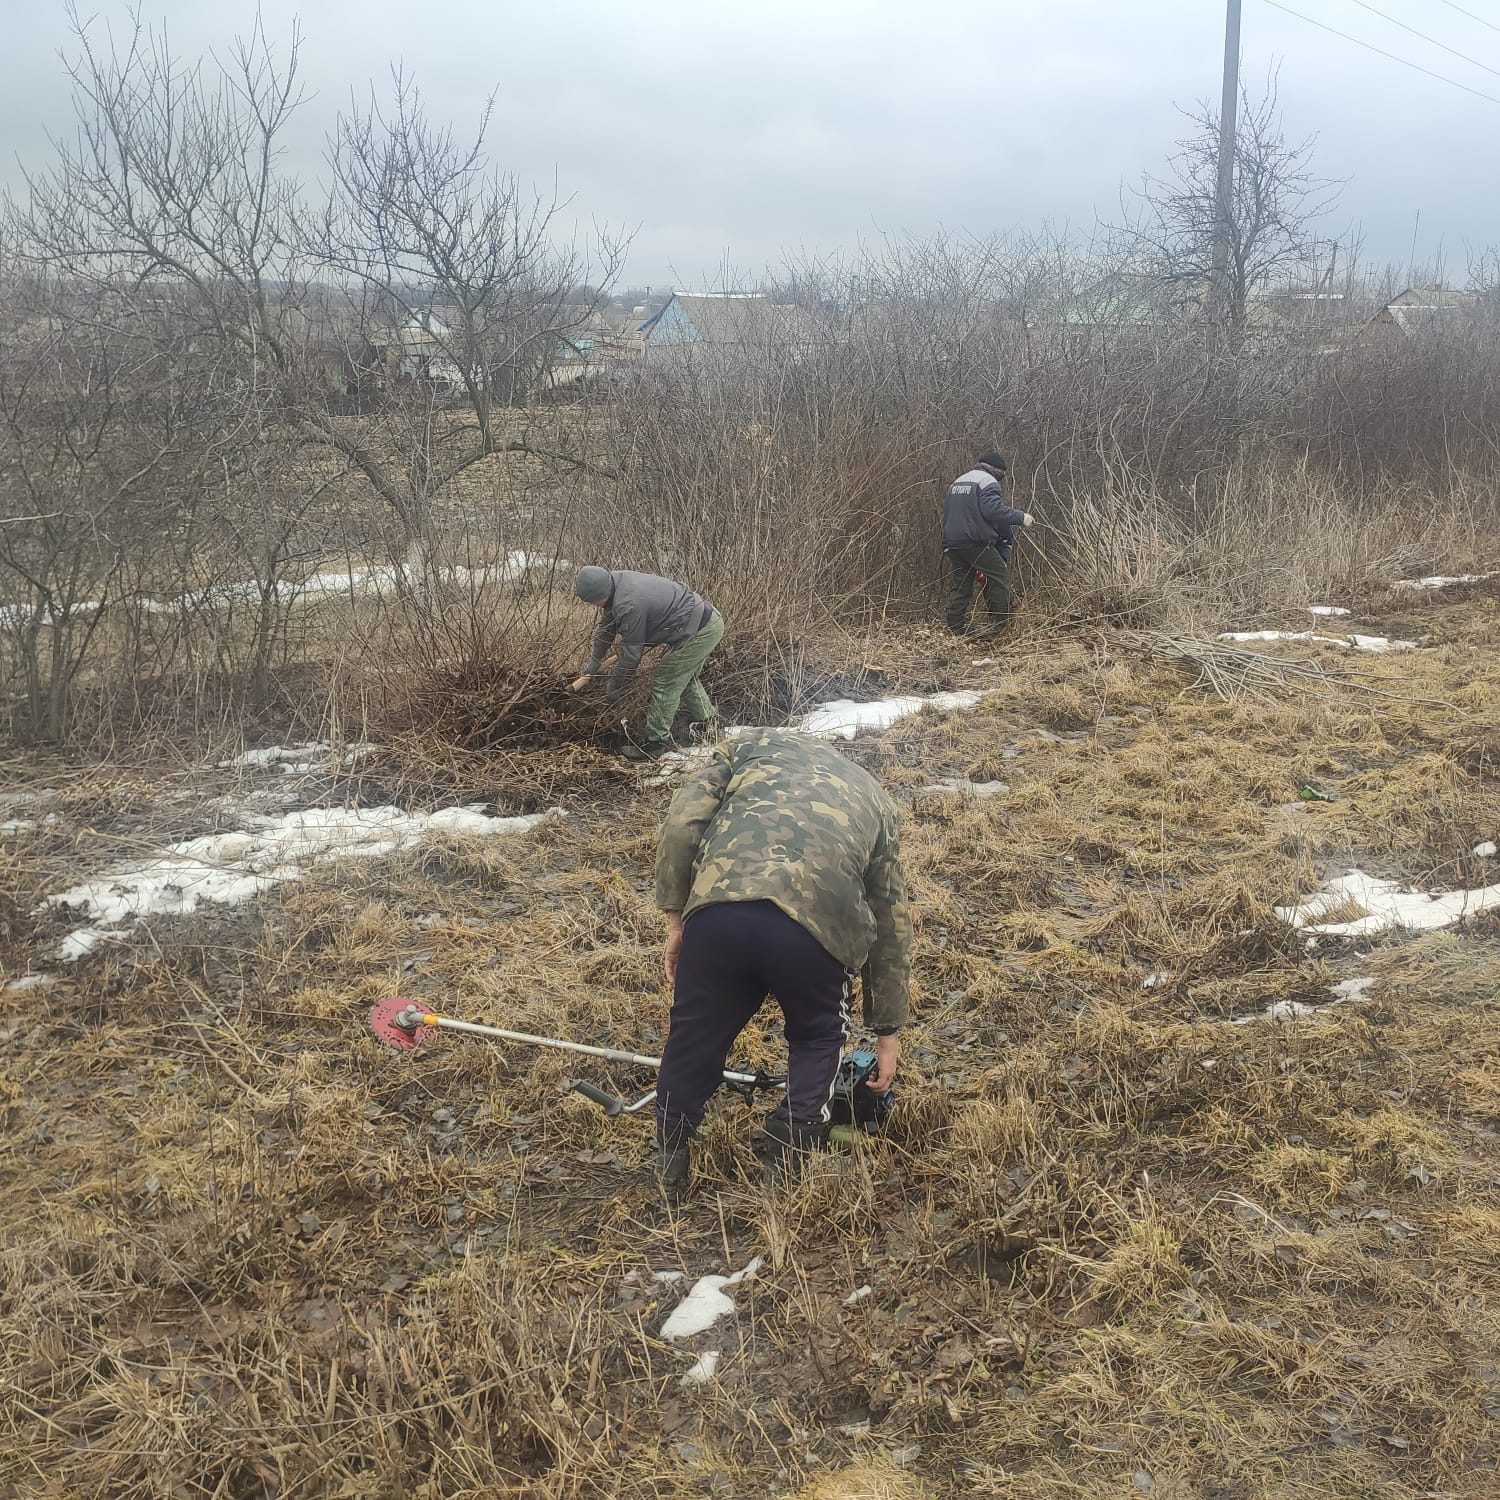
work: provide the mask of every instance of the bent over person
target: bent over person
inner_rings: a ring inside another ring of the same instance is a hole
[[[656,900],[669,922],[664,968],[675,992],[658,1080],[658,1171],[669,1196],[679,1196],[689,1183],[691,1139],[703,1120],[706,1101],[720,1084],[729,1049],[769,994],[780,1005],[789,1052],[786,1096],[765,1124],[767,1178],[775,1181],[829,1135],[830,1104],[849,1031],[852,983],[861,969],[865,1019],[876,1033],[877,1074],[867,1085],[878,1092],[889,1088],[899,1061],[898,1031],[907,1019],[911,929],[900,857],[898,811],[875,780],[823,741],[789,731],[763,729],[717,747],[710,764],[678,788],[662,829],[656,865]]]
[[[716,726],[716,710],[700,681],[701,667],[724,635],[724,620],[714,607],[680,582],[651,574],[586,565],[575,576],[576,597],[603,610],[588,662],[571,687],[579,691],[600,676],[603,660],[617,640],[616,661],[605,690],[610,703],[622,696],[646,649],[662,645],[668,648],[654,673],[642,739],[627,742],[623,752],[628,759],[653,759],[670,747],[673,721],[681,705],[709,736]]]
[[[1031,515],[1005,504],[1003,487],[1008,468],[1004,456],[988,451],[977,460],[974,467],[954,481],[945,494],[941,545],[950,571],[946,623],[955,634],[970,634],[968,620],[975,583],[982,578],[991,631],[999,631],[1007,623],[1012,605],[1007,570],[1016,529],[1034,524]]]

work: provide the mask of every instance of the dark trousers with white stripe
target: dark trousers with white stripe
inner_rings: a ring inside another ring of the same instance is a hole
[[[825,1121],[849,1032],[852,973],[830,955],[808,931],[770,902],[721,903],[701,908],[688,918],[679,955],[669,1033],[658,1078],[658,1118],[667,1135],[689,1133],[701,1125],[707,1100],[720,1084],[730,1047],[770,994],[783,1012],[788,1052],[788,1089],[774,1115],[799,1121]]]

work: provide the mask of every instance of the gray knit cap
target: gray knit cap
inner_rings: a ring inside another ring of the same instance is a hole
[[[580,600],[593,604],[601,604],[607,602],[612,591],[613,584],[610,572],[605,568],[595,565],[581,567],[575,578],[575,593]]]

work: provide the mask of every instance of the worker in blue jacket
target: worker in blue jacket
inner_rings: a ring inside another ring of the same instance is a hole
[[[1007,568],[1016,532],[1033,524],[1033,516],[1004,503],[1004,485],[1008,469],[1007,460],[998,452],[985,452],[971,469],[955,480],[945,492],[942,547],[950,571],[946,623],[955,634],[974,634],[969,619],[975,582],[982,579],[991,632],[998,632],[1007,622],[1012,607]]]

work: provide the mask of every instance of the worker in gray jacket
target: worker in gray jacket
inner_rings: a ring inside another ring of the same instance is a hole
[[[713,606],[680,582],[652,574],[586,565],[574,579],[577,597],[603,611],[587,664],[571,688],[581,690],[600,677],[605,656],[616,644],[616,660],[605,689],[610,703],[621,697],[647,649],[661,645],[668,649],[654,672],[643,738],[628,741],[623,752],[630,759],[654,759],[670,747],[673,720],[682,704],[707,737],[716,726],[716,710],[700,682],[701,667],[724,635],[724,619]]]
[[[1006,458],[995,452],[986,452],[947,489],[944,502],[942,548],[950,571],[946,620],[949,629],[958,634],[970,634],[969,615],[975,581],[982,579],[991,630],[997,632],[1006,625],[1012,605],[1007,570],[1016,530],[1034,524],[1031,515],[1005,504],[1003,488],[1008,468]]]

